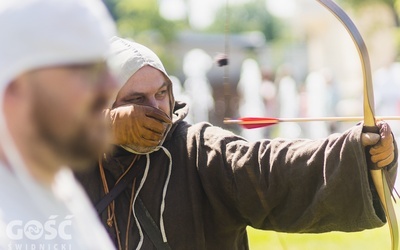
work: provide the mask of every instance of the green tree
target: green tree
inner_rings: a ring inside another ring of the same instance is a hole
[[[166,45],[173,41],[178,31],[187,27],[186,21],[172,21],[164,19],[159,12],[158,0],[146,0],[142,1],[128,0],[103,0],[116,22],[119,34],[121,37],[130,38],[149,47],[158,54],[168,70],[174,68],[173,57],[167,56]]]
[[[282,28],[282,22],[278,19],[271,15],[266,9],[264,0],[254,0],[248,2],[244,4],[236,5],[230,5],[227,10],[224,6],[217,13],[214,23],[209,27],[208,31],[213,32],[218,32],[225,33],[226,17],[228,14],[229,33],[237,33],[253,31],[260,31],[264,34],[267,41],[271,41],[280,36]]]
[[[390,10],[392,14],[393,20],[395,24],[396,30],[395,28],[395,33],[397,48],[399,48],[400,46],[400,19],[399,15],[400,11],[400,0],[345,0],[347,1],[342,0],[343,3],[349,4],[353,7],[357,8],[373,3],[380,3],[386,5]],[[397,53],[396,57],[398,61],[400,59],[400,55],[397,51]]]
[[[127,0],[103,0],[109,9],[117,24],[118,29],[121,35],[127,37],[139,37],[143,32],[147,33],[150,32],[159,34],[157,38],[162,40],[159,42],[166,42],[171,41],[174,37],[178,28],[184,26],[185,22],[175,22],[164,19],[159,13],[158,1],[156,0],[137,1]]]
[[[359,7],[367,5],[373,3],[382,3],[389,7],[390,11],[391,10],[396,27],[400,27],[400,21],[399,17],[400,7],[400,0],[348,0],[344,1],[342,0],[343,3],[349,4],[355,7]]]

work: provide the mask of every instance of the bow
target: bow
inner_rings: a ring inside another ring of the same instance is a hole
[[[377,132],[377,129],[375,121],[374,108],[374,102],[372,80],[370,63],[367,48],[357,28],[349,17],[336,3],[331,0],[316,0],[325,7],[341,21],[341,22],[347,30],[354,42],[357,48],[362,65],[364,88],[363,96],[364,96],[363,104],[364,112],[364,132]],[[399,247],[399,235],[397,221],[391,198],[391,192],[384,175],[383,169],[371,169],[370,172],[376,189],[385,211],[390,230],[391,238],[392,250],[397,250]]]

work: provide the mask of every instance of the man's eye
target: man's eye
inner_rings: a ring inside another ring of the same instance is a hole
[[[166,96],[167,92],[167,90],[162,90],[157,93],[157,98],[162,98]]]
[[[131,97],[133,98],[129,98],[124,101],[127,103],[132,103],[137,104],[142,102],[143,101],[143,97]]]

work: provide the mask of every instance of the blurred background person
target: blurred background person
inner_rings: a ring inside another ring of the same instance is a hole
[[[175,76],[172,76],[171,74],[170,78],[172,82],[172,87],[173,91],[176,101],[181,102],[188,104],[188,106],[191,106],[191,100],[190,96],[186,93],[186,91],[183,87],[179,79]],[[188,123],[192,123],[193,118],[192,117],[190,114],[192,113],[190,111],[185,119]]]
[[[278,92],[277,92],[279,108],[279,117],[284,118],[298,117],[300,112],[300,106],[299,95],[296,80],[293,78],[290,66],[286,65],[282,65],[277,72],[277,76],[276,80],[278,84]],[[302,132],[299,124],[295,123],[282,123],[278,125],[279,127],[279,132],[277,136],[287,138],[298,138]]]
[[[253,117],[264,117],[266,114],[265,106],[262,98],[261,91],[262,77],[258,63],[253,59],[246,59],[242,65],[240,79],[237,88],[238,93],[239,97],[239,116],[242,117],[248,116]],[[264,129],[242,129],[240,134],[250,141],[255,141],[264,138]]]
[[[212,60],[210,56],[200,49],[193,49],[186,54],[184,58],[183,70],[186,76],[186,79],[184,83],[184,87],[186,92],[190,97],[191,101],[191,105],[189,111],[190,116],[192,121],[196,123],[202,121],[209,121],[209,113],[214,109],[214,105],[213,92],[212,88],[207,77],[207,73],[210,69],[212,64]]]
[[[262,77],[262,82],[260,92],[263,99],[267,117],[277,117],[277,89],[276,85],[274,81],[274,78],[272,70],[266,67],[265,67],[261,69]],[[267,127],[265,133],[265,138],[270,138],[273,136],[272,133],[273,129],[274,131],[274,127]]]

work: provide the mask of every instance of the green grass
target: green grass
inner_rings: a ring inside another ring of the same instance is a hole
[[[267,249],[280,250],[321,250],[354,249],[371,250],[390,249],[390,234],[388,224],[384,226],[376,229],[353,233],[334,232],[319,234],[294,234],[280,233],[269,231],[264,231],[258,230],[248,227],[248,231],[251,250],[263,250]],[[400,215],[400,205],[395,203],[395,209],[398,218]]]

